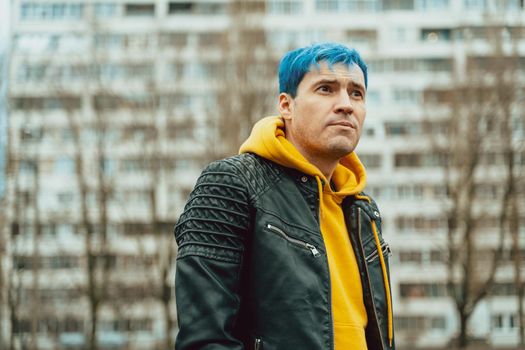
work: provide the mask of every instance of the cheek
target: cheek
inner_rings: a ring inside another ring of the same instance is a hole
[[[363,105],[357,112],[356,115],[358,122],[360,125],[361,126],[363,125],[366,117],[366,109]]]

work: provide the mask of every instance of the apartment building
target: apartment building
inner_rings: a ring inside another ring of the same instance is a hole
[[[216,89],[221,76],[224,33],[231,28],[232,16],[228,0],[13,0],[12,5],[12,44],[9,93],[10,160],[15,170],[7,177],[11,243],[3,261],[12,293],[10,308],[4,308],[4,340],[13,333],[17,349],[36,341],[39,348],[82,348],[88,345],[89,309],[100,294],[97,344],[103,349],[165,349],[168,327],[172,338],[176,333],[175,304],[158,291],[172,293],[173,255],[166,247],[173,243],[170,231],[211,150],[209,121],[217,107]],[[382,207],[384,235],[392,250],[391,265],[397,345],[403,349],[446,347],[457,335],[459,320],[446,288],[446,223],[443,218],[444,176],[439,158],[431,153],[423,130],[430,115],[423,96],[430,86],[445,89],[461,75],[466,56],[465,37],[483,52],[488,16],[510,30],[525,30],[523,4],[518,0],[268,0],[255,10],[269,50],[276,59],[287,49],[317,41],[339,41],[358,48],[369,65],[368,115],[358,153],[368,169],[368,190]],[[511,267],[504,265],[499,273],[495,289],[476,308],[470,322],[471,336],[497,347],[512,348],[519,342],[516,292]],[[497,218],[488,215],[482,224],[488,238],[497,228]],[[487,200],[499,194],[497,184],[484,191]],[[516,123],[516,136],[524,138],[525,125]],[[524,37],[518,38],[517,53],[522,58]],[[499,165],[497,153],[489,165]],[[89,271],[96,271],[93,282],[89,280]],[[7,322],[15,311],[15,321]]]

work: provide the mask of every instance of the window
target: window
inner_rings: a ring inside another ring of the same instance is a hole
[[[206,2],[199,2],[188,1],[184,2],[170,2],[168,5],[168,14],[195,14],[206,15],[225,14],[227,11],[227,4],[219,2],[214,2],[210,1]]]
[[[396,329],[408,331],[421,332],[425,329],[425,318],[422,316],[395,316],[395,325]]]
[[[433,263],[440,263],[445,261],[443,252],[438,250],[434,250],[430,251],[430,262]]]
[[[21,176],[28,175],[34,175],[37,170],[38,165],[36,160],[21,160],[19,163],[19,172]]]
[[[114,3],[96,3],[95,6],[95,14],[97,18],[106,18],[115,17],[117,13],[117,5]]]
[[[13,98],[13,105],[14,109],[21,110],[41,110],[45,109],[49,110],[56,109],[79,109],[81,105],[81,99],[78,97],[62,97],[58,98],[48,97],[20,97],[16,98]]]
[[[122,139],[128,141],[135,143],[141,143],[155,139],[157,132],[156,128],[152,126],[144,125],[131,125],[133,126],[124,127],[122,131]]]
[[[160,38],[160,45],[161,47],[172,48],[178,48],[183,47],[187,45],[188,37],[188,33],[184,32],[178,32],[174,33],[161,33]]]
[[[33,269],[33,257],[31,256],[13,256],[13,267],[18,270],[25,269],[29,269],[27,270]]]
[[[395,219],[396,228],[402,232],[413,232],[430,231],[442,229],[446,228],[446,222],[444,218],[435,217],[409,216],[400,216]]]
[[[399,261],[402,263],[410,263],[421,264],[422,262],[422,252],[420,251],[400,251],[399,254]]]
[[[358,47],[367,46],[374,46],[377,41],[377,32],[374,30],[346,30],[345,35],[346,41],[352,46],[360,46]]]
[[[443,317],[431,317],[430,320],[430,328],[436,330],[445,330],[446,328],[446,319]]]
[[[224,34],[220,32],[208,32],[204,33],[199,33],[197,36],[199,45],[205,47],[216,46],[220,46],[224,41]]]
[[[193,138],[195,127],[194,122],[190,120],[186,121],[175,124],[169,124],[167,130],[168,138],[175,140],[185,139],[187,140]]]
[[[151,232],[151,228],[149,224],[144,223],[140,222],[123,222],[121,225],[121,229],[124,234],[129,235],[140,235]]]
[[[159,105],[163,108],[170,109],[177,108],[188,109],[192,106],[194,98],[191,94],[180,93],[171,94],[161,95],[159,101]]]
[[[140,50],[149,49],[155,48],[156,42],[156,36],[148,34],[130,34],[125,36],[125,49],[136,49]]]
[[[411,89],[401,88],[394,88],[393,91],[393,99],[395,103],[400,104],[416,104],[420,102],[420,95],[419,91]]]
[[[63,175],[71,175],[75,173],[75,160],[69,157],[60,157],[55,161],[54,166],[54,171],[56,174]]]
[[[414,8],[414,0],[383,0],[383,9],[386,10],[413,10]]]
[[[494,328],[499,329],[504,328],[503,315],[499,314],[497,315],[492,316],[492,324]]]
[[[168,6],[168,13],[173,14],[187,14],[192,12],[195,5],[195,3],[191,2],[170,2]]]
[[[101,159],[100,169],[102,170],[105,175],[112,175],[115,173],[116,167],[116,161],[113,159],[111,159],[104,157],[104,159]]]
[[[319,11],[331,12],[335,12],[339,11],[339,1],[337,0],[316,0],[316,9]]]
[[[270,0],[268,4],[267,3],[268,9],[268,13],[273,14],[298,14],[302,13],[302,5],[303,5],[300,1],[294,0]]]
[[[80,266],[80,258],[75,256],[67,256],[61,255],[63,256],[54,256],[46,258],[45,262],[45,266],[51,269],[64,269],[79,268]]]
[[[512,328],[517,328],[519,323],[517,319],[517,315],[512,314],[514,315],[509,315],[509,327]]]
[[[94,108],[97,110],[129,109],[142,109],[147,108],[153,106],[156,102],[154,98],[150,96],[145,95],[125,96],[103,95],[94,96]]]
[[[106,34],[99,33],[95,35],[95,39],[94,41],[96,49],[107,49],[105,50],[114,49],[120,49],[124,47],[125,35],[121,34],[110,34],[112,33]]]
[[[43,52],[48,51],[52,51],[56,49],[59,38],[59,36],[55,34],[35,33],[26,33],[22,34],[18,34],[14,35],[13,43],[16,51],[32,53]]]
[[[464,0],[464,5],[466,9],[471,9],[482,10],[486,9],[488,0]]]
[[[451,29],[422,29],[421,32],[421,40],[424,41],[428,42],[432,42],[432,43],[441,41],[446,42],[450,41],[452,36],[452,32]]]
[[[71,192],[61,192],[57,194],[57,199],[60,205],[61,204],[63,206],[68,206],[72,204],[73,204],[74,198],[74,194]]]
[[[404,167],[411,168],[419,168],[436,167],[445,166],[447,158],[444,154],[437,154],[429,153],[431,154],[421,153],[396,153],[394,163],[395,163],[395,167],[400,168]]]
[[[126,4],[125,7],[125,15],[130,17],[134,16],[139,17],[153,17],[155,13],[155,5],[153,4],[145,3],[139,4],[141,3],[135,3],[131,4]]]
[[[501,1],[496,1],[494,5],[495,5],[496,9],[501,10],[517,10],[521,8],[521,0],[499,0]]]
[[[513,296],[517,294],[516,292],[517,292],[515,284],[510,282],[497,282],[499,283],[495,283],[492,291],[492,295],[495,296]]]
[[[331,12],[374,12],[379,11],[381,5],[379,0],[316,0],[316,9],[320,11]]]
[[[43,128],[35,128],[25,127],[21,129],[20,130],[20,138],[21,142],[26,143],[33,143],[42,141],[42,140],[44,136],[44,132]]]
[[[381,167],[382,157],[380,154],[359,154],[359,157],[362,162],[366,168],[379,168]]]
[[[140,159],[127,159],[121,160],[120,166],[120,170],[124,172],[128,172],[130,173],[149,170],[149,165],[146,159],[138,158]]]
[[[366,99],[367,103],[371,104],[380,104],[381,102],[381,92],[377,90],[368,90],[366,93]]]
[[[23,21],[45,21],[68,20],[77,20],[82,18],[83,16],[84,5],[80,3],[68,3],[70,2],[56,3],[25,2],[21,4],[20,15],[20,19]]]
[[[400,283],[400,296],[403,298],[439,298],[447,296],[446,286],[442,283]]]
[[[387,121],[384,123],[385,133],[388,136],[397,136],[420,135],[422,132],[422,127],[421,123],[417,122],[395,121],[389,122]]]
[[[104,320],[100,320],[100,328],[102,331],[127,332],[150,331],[152,330],[153,322],[150,318],[145,318],[143,319],[126,319]],[[132,300],[143,299],[141,290],[142,288],[143,291],[144,287],[121,287],[120,290],[112,292],[115,294],[123,294],[124,297]],[[145,294],[151,295],[151,291],[144,291]]]
[[[393,59],[388,59],[370,60],[369,65],[369,70],[377,72],[450,72],[452,68],[452,60],[447,58],[433,58],[421,59],[399,58],[395,58]]]
[[[41,227],[41,232],[43,235],[50,236],[56,236],[57,232],[57,224],[55,223],[49,223],[45,224],[42,224]]]
[[[296,43],[301,42],[300,37],[300,33],[295,31],[274,30],[268,32],[267,35],[268,40],[268,44],[275,48],[279,50],[287,50],[293,48]]]
[[[414,184],[409,184],[405,185],[400,185],[396,186],[396,198],[401,199],[422,199],[423,197],[423,187],[422,185]]]
[[[20,82],[36,82],[43,81],[46,76],[46,72],[49,65],[43,64],[22,64],[18,67],[17,74],[17,80]]]
[[[448,9],[449,5],[449,0],[416,0],[416,8],[420,10],[427,11],[441,10],[445,10]]]

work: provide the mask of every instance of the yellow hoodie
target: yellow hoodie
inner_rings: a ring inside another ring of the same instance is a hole
[[[332,291],[332,309],[335,343],[335,350],[363,350],[367,349],[365,330],[367,323],[367,315],[364,303],[360,275],[356,260],[344,219],[341,204],[345,196],[356,195],[362,191],[365,186],[366,178],[365,169],[354,152],[340,160],[331,178],[337,190],[333,191],[328,181],[318,168],[306,160],[300,153],[285,137],[283,120],[278,117],[268,117],[259,121],[254,127],[250,136],[240,148],[240,153],[253,153],[286,167],[294,168],[304,173],[315,177],[318,184],[320,200],[320,227],[327,253]]]

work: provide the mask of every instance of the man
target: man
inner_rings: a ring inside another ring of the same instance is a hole
[[[281,61],[279,68],[280,93],[278,103],[280,117],[267,117],[258,122],[236,156],[212,163],[202,173],[176,226],[175,233],[179,249],[176,272],[176,290],[179,330],[175,347],[180,350],[193,349],[335,350],[394,349],[391,300],[388,267],[388,246],[382,238],[380,216],[375,203],[362,193],[366,178],[365,170],[354,151],[360,137],[366,112],[367,67],[357,52],[339,44],[323,43],[288,52]]]

